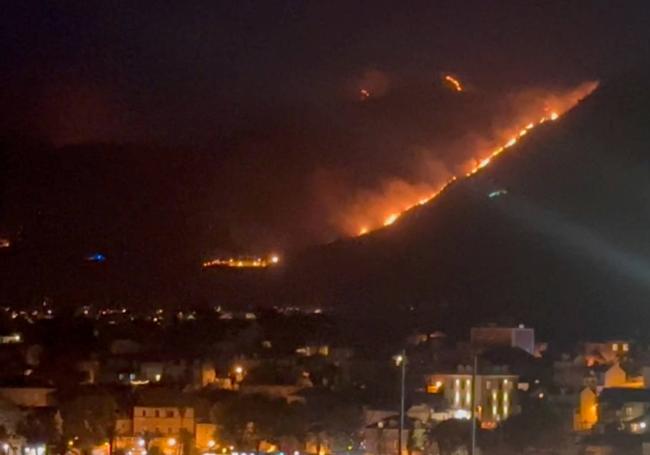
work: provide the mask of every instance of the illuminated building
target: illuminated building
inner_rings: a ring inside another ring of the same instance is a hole
[[[629,433],[645,433],[650,430],[650,389],[618,388],[607,388],[602,391],[598,397],[597,411],[598,421],[596,425],[603,428],[610,427],[618,428]]]
[[[115,448],[122,450],[129,451],[133,454],[143,455],[152,447],[158,447],[164,455],[179,455],[182,430],[186,430],[193,438],[195,447],[201,451],[205,451],[215,446],[214,435],[217,427],[211,423],[197,422],[193,407],[173,406],[157,406],[141,405],[133,407],[132,417],[122,416],[116,420],[116,429]],[[143,437],[152,434],[157,436],[147,440]]]
[[[586,431],[591,429],[598,421],[598,403],[596,391],[590,387],[586,387],[580,394],[579,398],[580,402],[578,410],[574,417],[574,431]]]
[[[488,374],[476,374],[475,399],[477,417],[483,428],[492,429],[512,415],[519,413],[519,408],[517,394],[519,376],[495,371]],[[472,381],[472,373],[469,369],[453,373],[431,374],[426,377],[426,389],[428,393],[442,395],[448,405],[448,412],[451,417],[469,419],[471,415]]]

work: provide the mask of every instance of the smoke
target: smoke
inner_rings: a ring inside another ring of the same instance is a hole
[[[596,82],[586,82],[574,87],[557,89],[535,88],[514,89],[506,94],[467,93],[443,94],[432,99],[428,93],[421,93],[419,99],[409,90],[397,88],[388,93],[382,91],[383,101],[358,115],[364,117],[361,123],[373,123],[382,127],[374,129],[372,139],[363,138],[356,143],[361,147],[376,147],[376,153],[362,153],[366,160],[361,170],[319,169],[313,180],[319,202],[327,214],[327,222],[341,236],[359,235],[391,223],[403,212],[434,197],[440,189],[454,177],[460,177],[479,168],[482,160],[491,156],[496,149],[517,140],[542,122],[561,116],[597,87]],[[369,178],[365,172],[374,173],[374,178]],[[410,108],[405,111],[405,102]]]

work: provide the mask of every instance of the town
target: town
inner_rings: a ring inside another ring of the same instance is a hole
[[[418,327],[376,342],[350,329],[345,316],[332,309],[291,307],[230,312],[217,306],[207,311],[166,311],[162,309],[136,314],[125,308],[93,308],[87,305],[74,311],[62,311],[46,299],[26,312],[2,308],[0,351],[3,367],[0,377],[0,438],[7,455],[38,455],[61,452],[99,455],[190,454],[366,454],[371,455],[468,453],[473,442],[484,454],[535,453],[610,453],[611,447],[643,447],[650,433],[650,348],[639,339],[579,340],[562,346],[536,339],[535,330],[522,324],[508,326],[491,324],[472,328],[464,339],[450,340],[441,327]]]

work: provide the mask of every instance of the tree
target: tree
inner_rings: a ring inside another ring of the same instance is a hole
[[[441,455],[450,455],[458,452],[464,449],[468,446],[471,428],[471,422],[467,420],[448,419],[438,424],[432,431],[432,436],[437,442]]]
[[[105,391],[97,390],[78,395],[64,403],[61,408],[63,420],[63,430],[66,437],[75,439],[81,449],[90,449],[94,446],[108,442],[111,448],[113,443],[117,405],[113,397]]]
[[[30,412],[17,426],[16,431],[17,435],[22,436],[28,444],[49,444],[58,442],[59,437],[53,417],[49,414],[36,412]]]
[[[361,408],[350,395],[325,389],[312,389],[306,393],[306,403],[302,407],[303,420],[307,426],[307,434],[316,440],[317,452],[325,441],[333,451],[346,451],[351,446],[356,447],[359,441],[359,433],[362,426],[362,415]]]
[[[511,417],[505,421],[500,429],[502,442],[519,452],[528,447],[533,447],[539,449],[549,449],[558,447],[565,441],[567,433],[563,427],[563,422],[557,411],[544,400],[533,399],[523,407],[522,413]]]
[[[265,441],[275,443],[279,443],[283,436],[300,436],[304,435],[303,425],[299,417],[297,406],[288,404],[285,399],[275,399],[260,395],[236,395],[217,403],[211,411],[212,417],[219,427],[222,439],[231,443],[243,450],[252,450],[259,451],[261,443]]]

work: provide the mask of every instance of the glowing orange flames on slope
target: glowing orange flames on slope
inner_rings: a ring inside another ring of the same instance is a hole
[[[418,206],[426,204],[438,196],[450,185],[457,180],[471,177],[485,168],[497,157],[510,148],[517,144],[518,140],[536,127],[549,121],[555,121],[563,114],[572,108],[579,102],[593,92],[599,86],[595,81],[583,85],[566,97],[553,100],[554,109],[547,109],[536,121],[530,121],[515,129],[506,137],[504,144],[486,152],[480,153],[480,157],[473,160],[474,164],[461,175],[455,175],[447,179],[437,190],[420,196],[416,199],[405,203],[398,209],[387,210],[385,218],[380,222],[364,222],[355,235],[362,236],[382,227],[392,225],[406,212]],[[463,91],[460,83],[450,76],[446,76],[445,80],[449,81],[459,91]]]
[[[446,75],[444,78],[445,81],[449,82],[449,83],[454,89],[455,90],[459,92],[463,92],[463,88],[462,85],[459,80],[455,78],[450,75]]]

